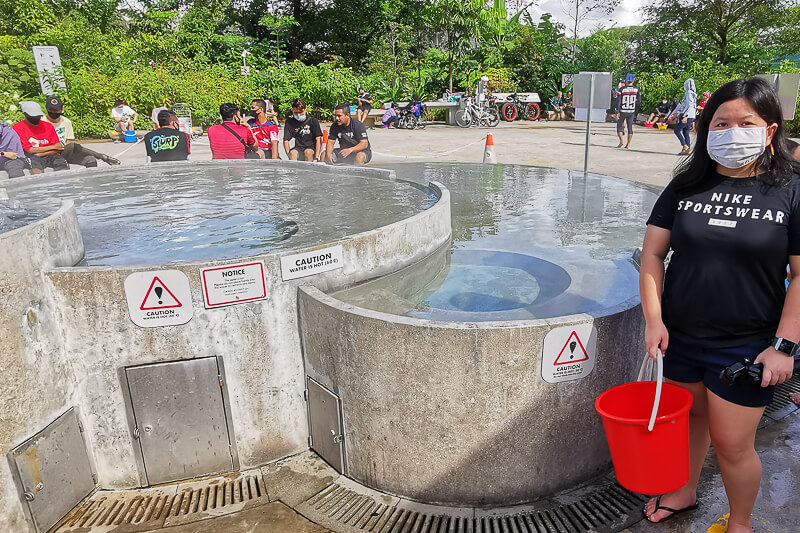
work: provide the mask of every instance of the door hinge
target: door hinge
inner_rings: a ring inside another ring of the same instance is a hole
[[[313,448],[313,440],[311,435],[309,435],[308,438],[308,446],[309,448]]]
[[[303,395],[304,401],[308,402],[309,394],[308,389],[306,389],[303,391]]]
[[[133,436],[133,438],[138,440],[140,437],[139,431],[138,427],[134,427],[132,432]]]
[[[84,428],[82,423],[79,420],[78,422],[78,428],[81,433],[85,432],[84,431]]]
[[[93,481],[96,486],[98,482],[98,480],[97,475],[94,473],[92,473],[91,476]]]
[[[222,376],[220,375],[218,375],[218,379],[220,387],[223,389],[224,389],[224,380]]]

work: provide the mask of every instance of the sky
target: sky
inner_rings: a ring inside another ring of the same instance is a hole
[[[604,16],[596,20],[587,20],[583,22],[579,34],[586,37],[599,23],[608,28],[613,25],[620,27],[635,25],[641,23],[643,14],[640,10],[645,4],[645,0],[623,0],[618,8],[609,16]],[[565,6],[575,3],[568,0],[540,0],[536,5],[529,8],[529,12],[536,21],[542,13],[548,12],[552,14],[554,19],[564,24],[568,28],[567,33],[571,34],[574,22],[565,12]]]

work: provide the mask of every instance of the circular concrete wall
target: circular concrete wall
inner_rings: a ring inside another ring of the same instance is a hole
[[[509,505],[532,501],[586,480],[607,470],[610,462],[601,423],[593,408],[593,400],[601,391],[631,379],[642,354],[643,321],[637,297],[593,315],[581,314],[541,320],[494,322],[439,322],[382,313],[349,305],[313,287],[301,287],[299,304],[300,320],[307,374],[341,397],[345,450],[345,474],[371,487],[421,502],[460,505]],[[585,378],[552,384],[542,379],[543,341],[552,328],[592,324],[598,333],[595,367]]]
[[[307,283],[327,292],[385,275],[420,260],[450,241],[450,195],[445,188],[433,183],[430,187],[437,197],[435,204],[411,217],[366,231],[310,246],[290,247],[247,257],[247,261],[264,261],[267,300],[209,309],[204,308],[200,270],[239,261],[235,259],[130,267],[74,267],[83,254],[73,206],[56,215],[71,215],[71,229],[60,233],[42,229],[53,226],[50,218],[0,237],[0,241],[8,241],[13,253],[0,259],[0,294],[13,287],[15,298],[0,304],[0,358],[7,368],[25,369],[7,377],[18,381],[4,384],[3,391],[22,391],[4,412],[17,413],[14,417],[0,417],[0,443],[5,451],[40,430],[70,406],[78,407],[100,488],[140,487],[147,482],[135,451],[136,445],[122,390],[120,374],[127,366],[220,355],[224,360],[238,459],[242,468],[257,466],[307,449],[308,426],[304,399],[305,377],[297,323],[297,288]],[[144,329],[135,325],[129,317],[124,288],[125,279],[130,273],[165,269],[182,271],[189,277],[194,318],[184,325]],[[341,244],[343,268],[283,282],[280,263],[281,257]],[[4,462],[0,464],[0,531],[24,531],[21,497]],[[338,175],[351,172],[369,179],[394,180],[393,173],[376,169],[333,168],[306,163],[285,163],[287,167],[326,172],[334,186]],[[90,179],[100,172],[96,170],[77,175],[22,178],[13,185],[36,184],[48,179]],[[35,234],[46,253],[37,253],[27,234]],[[26,269],[23,276],[15,273],[17,259]],[[227,167],[229,162],[200,164]],[[29,307],[35,307],[34,315],[26,314]],[[15,188],[8,184],[12,198]]]

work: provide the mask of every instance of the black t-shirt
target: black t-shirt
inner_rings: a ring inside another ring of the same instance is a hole
[[[152,162],[175,161],[186,160],[189,154],[189,143],[187,134],[176,129],[163,127],[146,134],[143,140],[147,154],[150,158]]]
[[[293,138],[296,140],[294,148],[302,150],[309,149],[315,149],[316,145],[316,138],[322,137],[322,130],[319,122],[316,118],[308,116],[303,121],[299,121],[292,116],[285,120],[284,136],[284,140],[289,141]]]
[[[670,110],[670,104],[667,102],[661,102],[657,104],[656,108],[656,112],[660,114],[666,115]]]
[[[788,185],[781,187],[768,187],[755,178],[729,178],[715,173],[707,180],[711,186],[700,190],[676,192],[668,185],[657,201],[647,223],[670,230],[673,254],[665,277],[662,299],[662,318],[671,336],[683,341],[710,348],[732,347],[775,336],[786,294],[785,283],[789,255],[800,255],[800,177],[796,176]]]
[[[641,91],[636,85],[627,85],[620,90],[617,102],[617,111],[626,114],[635,113],[638,104],[641,99]]]
[[[331,125],[329,133],[329,139],[334,139],[339,141],[340,149],[355,147],[361,140],[367,140],[368,144],[367,149],[370,149],[367,130],[363,123],[355,119],[351,118],[348,126],[340,125],[335,122]]]
[[[373,96],[366,92],[356,97],[362,99],[359,103],[359,107],[367,108],[371,108],[371,104],[368,102],[363,101],[366,100],[373,100]]]

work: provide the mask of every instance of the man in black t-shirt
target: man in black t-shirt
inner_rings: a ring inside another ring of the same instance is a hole
[[[369,93],[365,92],[363,88],[358,88],[357,107],[357,120],[363,123],[365,122],[367,118],[372,107],[373,97]]]
[[[286,119],[285,123],[283,143],[286,154],[292,160],[315,161],[319,159],[322,145],[322,131],[319,121],[315,118],[307,115],[307,106],[303,99],[297,98],[291,104],[293,116]],[[296,144],[291,149],[289,141],[294,138]]]
[[[153,162],[176,161],[187,160],[190,150],[190,142],[188,134],[179,130],[178,116],[172,111],[166,109],[159,112],[157,116],[159,128],[146,134],[143,140],[149,161]]]
[[[370,161],[372,156],[366,128],[359,120],[351,118],[349,103],[340,103],[334,111],[334,122],[331,126],[326,149],[325,161],[329,164],[340,163],[363,165]],[[340,148],[334,148],[337,139],[339,143]]]

